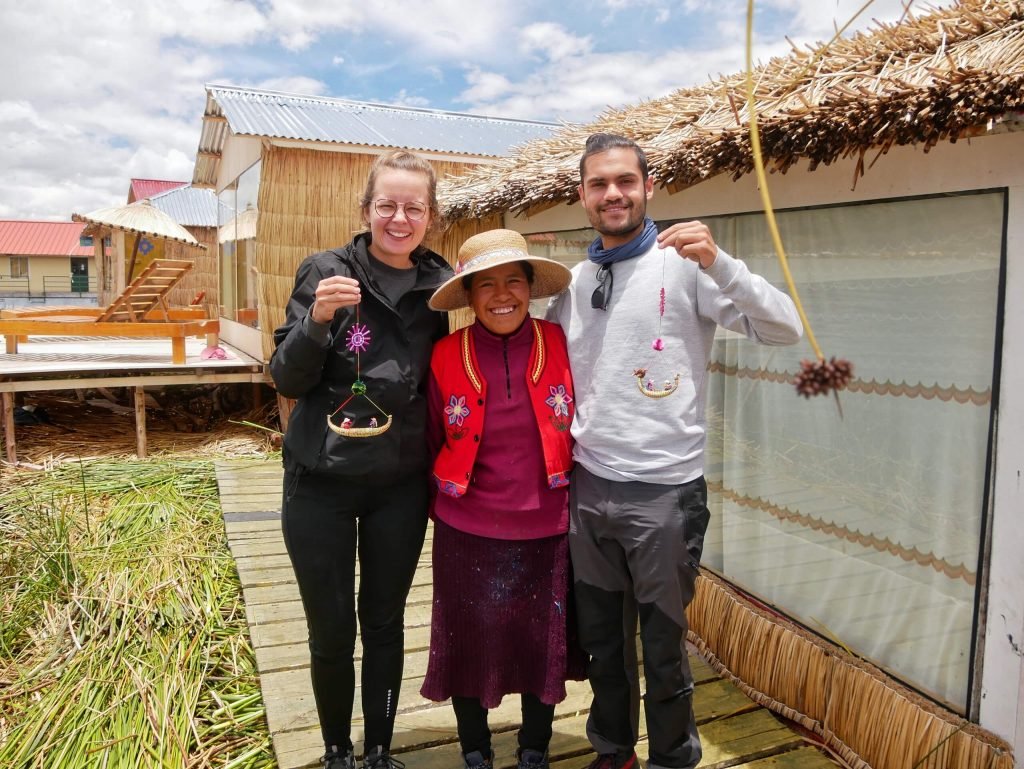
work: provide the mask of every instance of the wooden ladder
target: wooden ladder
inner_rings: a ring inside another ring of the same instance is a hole
[[[114,299],[101,315],[97,318],[97,322],[111,322],[126,321],[135,322],[168,320],[168,307],[165,300],[167,294],[185,275],[193,266],[193,262],[182,260],[154,259],[119,296]],[[158,306],[163,309],[163,318],[156,313],[147,320],[146,315]]]

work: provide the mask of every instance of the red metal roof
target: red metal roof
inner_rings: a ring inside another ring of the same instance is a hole
[[[129,193],[127,202],[130,203],[150,197],[188,184],[190,182],[178,181],[143,179],[131,179]]]
[[[80,238],[85,225],[77,222],[64,222],[9,220],[0,220],[0,255],[94,256],[94,246],[80,246]]]

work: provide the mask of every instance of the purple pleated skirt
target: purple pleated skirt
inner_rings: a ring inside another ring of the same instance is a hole
[[[585,679],[585,658],[576,638],[575,619],[571,604],[569,551],[566,535],[526,540],[503,540],[480,537],[459,531],[435,519],[433,545],[433,601],[429,661],[421,695],[437,702],[455,696],[476,697],[486,709],[497,707],[505,694],[531,693],[547,704],[555,704],[566,698],[565,681]]]

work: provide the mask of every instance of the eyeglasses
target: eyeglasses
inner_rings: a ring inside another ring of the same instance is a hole
[[[422,203],[415,201],[403,204],[400,204],[392,200],[382,198],[377,200],[373,201],[373,206],[376,213],[383,218],[391,218],[397,214],[400,209],[403,211],[406,218],[411,221],[418,221],[424,218],[428,211],[427,206]]]
[[[598,285],[594,290],[591,297],[591,308],[596,309],[607,310],[613,286],[613,276],[610,265],[603,265],[599,267],[597,274]]]

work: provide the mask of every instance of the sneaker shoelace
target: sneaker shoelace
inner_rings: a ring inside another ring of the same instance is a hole
[[[402,761],[395,759],[388,753],[381,753],[371,758],[365,765],[365,769],[405,769],[405,765]]]

